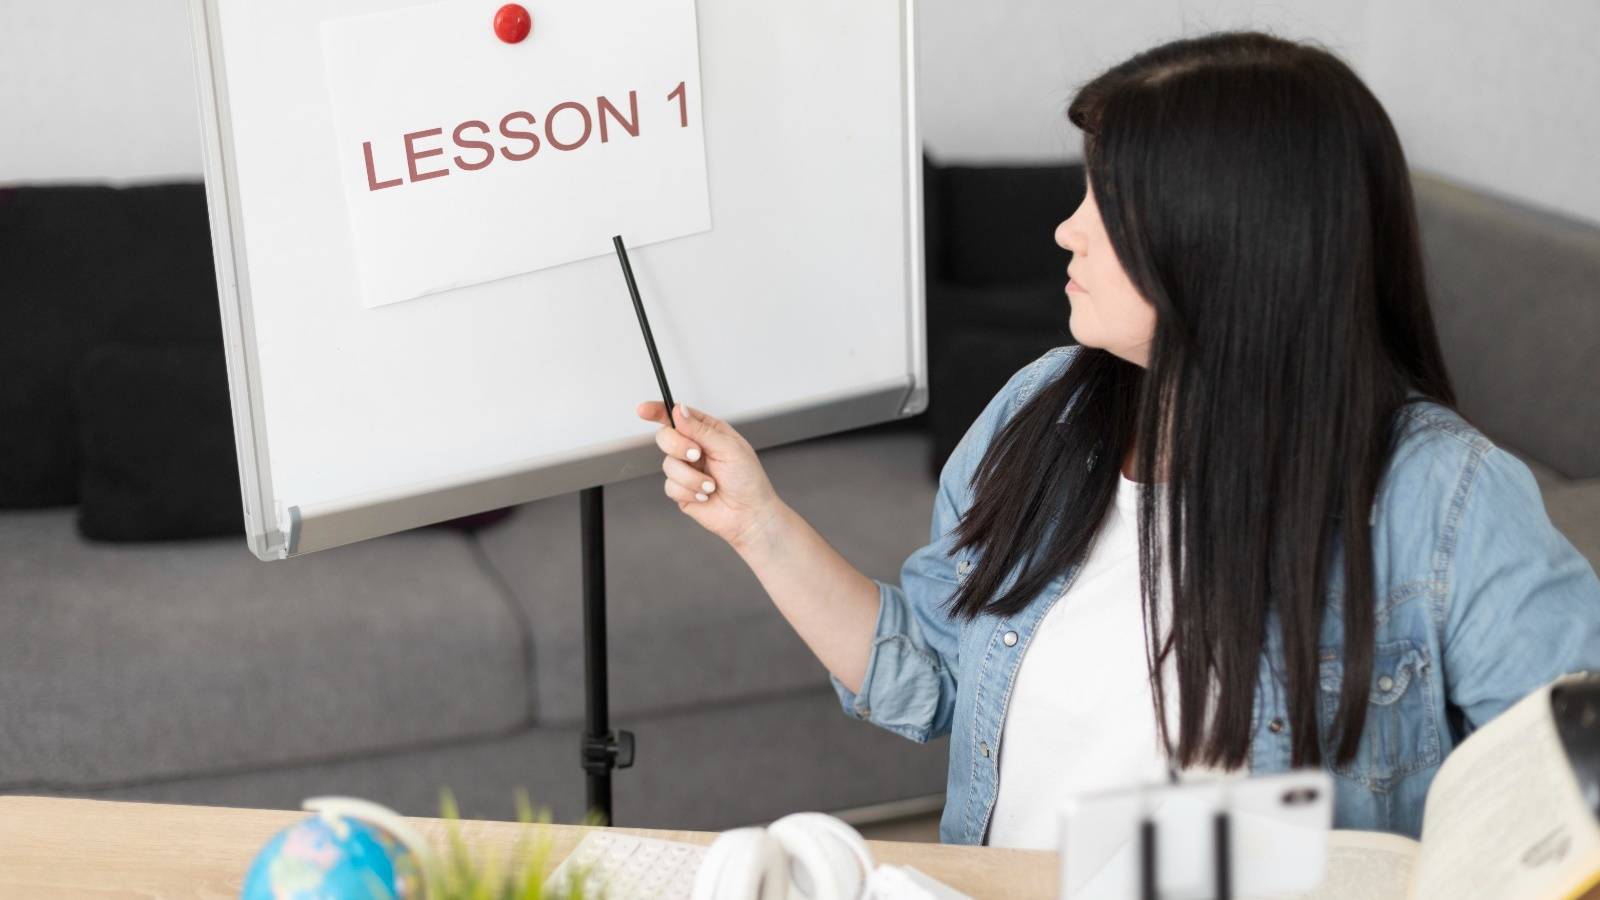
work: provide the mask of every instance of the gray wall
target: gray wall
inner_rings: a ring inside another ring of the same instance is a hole
[[[1469,184],[1525,200],[1600,223],[1600,4],[1592,0],[1406,0],[1402,2],[1366,1],[1368,8],[1360,68],[1391,113],[1413,163]]]
[[[175,176],[198,178],[202,168],[187,0],[0,0],[0,182],[74,180],[145,180]]]
[[[1080,143],[1061,115],[1074,87],[1111,65],[1162,40],[1224,28],[1259,27],[1287,37],[1315,39],[1350,62],[1385,105],[1396,124],[1413,165],[1525,202],[1600,222],[1600,25],[1600,4],[1589,0],[1300,0],[1123,0],[1113,3],[1088,2],[920,0],[924,126],[927,143],[942,159],[995,161],[1040,159],[1079,154]]]
[[[1032,0],[919,0],[922,53],[921,103],[928,146],[946,161],[1048,160],[1078,154],[1078,141],[1060,114],[1075,85],[1131,53],[1167,38],[1219,28],[1260,27],[1291,37],[1313,37],[1345,57],[1363,74],[1395,119],[1414,165],[1533,204],[1600,222],[1600,176],[1594,163],[1600,138],[1600,5],[1592,0],[1522,0],[1513,4],[1483,0],[1127,0],[1115,3]],[[0,0],[0,181],[133,180],[199,175],[200,167],[186,0]]]

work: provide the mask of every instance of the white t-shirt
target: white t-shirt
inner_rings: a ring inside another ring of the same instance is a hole
[[[1011,692],[1000,745],[998,794],[987,840],[991,846],[1056,849],[1059,808],[1072,795],[1167,781],[1168,767],[1157,729],[1148,671],[1143,604],[1140,593],[1137,518],[1140,485],[1120,475],[1117,495],[1076,578],[1038,624],[1028,644]],[[1177,691],[1174,654],[1168,654],[1163,680],[1170,734],[1177,740]],[[1170,607],[1163,591],[1162,629],[1170,630]]]

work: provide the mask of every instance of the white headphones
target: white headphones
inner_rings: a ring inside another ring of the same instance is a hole
[[[693,900],[858,900],[874,864],[861,835],[845,822],[822,813],[806,812],[785,816],[765,828],[741,828],[725,832],[711,845],[698,870],[692,893]]]

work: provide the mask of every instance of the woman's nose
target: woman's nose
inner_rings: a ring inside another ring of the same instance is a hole
[[[1073,227],[1073,221],[1070,217],[1058,224],[1054,232],[1054,239],[1058,246],[1066,250],[1077,253],[1080,245],[1076,231]]]

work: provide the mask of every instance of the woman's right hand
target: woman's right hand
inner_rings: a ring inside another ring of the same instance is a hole
[[[737,549],[759,534],[783,507],[751,445],[726,422],[678,403],[674,411],[676,427],[670,425],[663,402],[647,400],[636,407],[637,416],[660,425],[655,441],[664,454],[665,492],[687,516]]]

